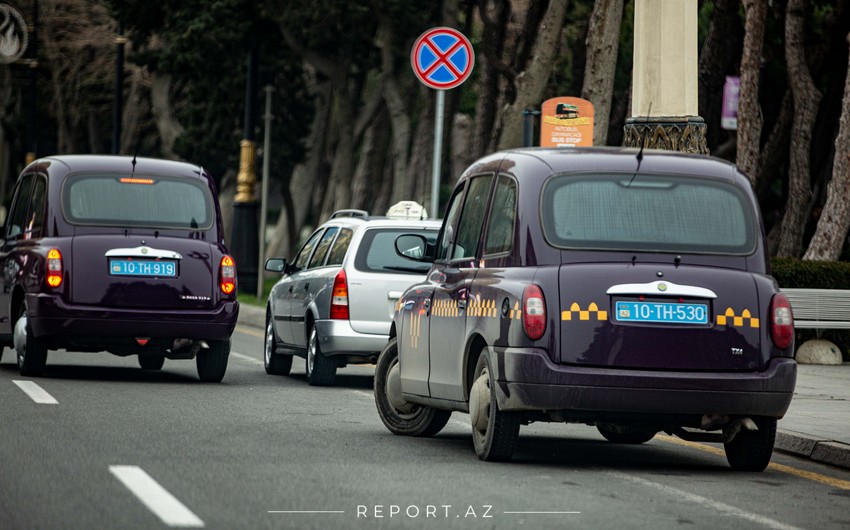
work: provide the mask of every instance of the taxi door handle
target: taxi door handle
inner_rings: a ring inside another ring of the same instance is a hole
[[[467,301],[464,299],[460,299],[462,300],[459,300],[457,305],[459,309],[465,309],[467,306]]]
[[[431,304],[431,300],[427,298],[423,301],[423,305],[425,309],[429,308]]]

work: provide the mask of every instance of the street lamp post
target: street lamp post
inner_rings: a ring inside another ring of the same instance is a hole
[[[693,153],[708,154],[705,122],[698,114],[697,31],[697,0],[636,0],[634,20],[634,60],[632,90],[632,116],[626,120],[624,145],[631,147],[646,147]]]
[[[38,103],[37,92],[38,70],[38,57],[37,52],[38,44],[37,40],[38,16],[38,0],[34,0],[32,8],[33,21],[32,24],[30,42],[29,84],[28,127],[28,151],[25,156],[25,164],[29,164],[37,158],[37,107]]]
[[[243,139],[240,143],[240,163],[237,178],[237,187],[233,207],[233,216],[232,235],[229,246],[237,267],[237,278],[240,290],[249,293],[255,292],[257,288],[258,276],[257,258],[258,254],[258,206],[254,189],[256,182],[255,166],[256,154],[256,144],[254,140],[254,118],[256,106],[256,92],[258,72],[258,51],[255,44],[250,54],[248,64],[248,74],[246,84],[246,100]]]
[[[116,65],[114,93],[114,106],[113,125],[112,148],[112,154],[119,154],[122,122],[123,104],[124,52],[124,47],[128,40],[124,35],[124,27],[123,22],[119,22],[118,30],[118,34],[115,40],[116,46]]]

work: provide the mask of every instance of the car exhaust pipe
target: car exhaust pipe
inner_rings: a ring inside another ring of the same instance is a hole
[[[662,430],[669,435],[674,435],[686,441],[720,443],[730,443],[741,430],[754,431],[758,430],[754,421],[748,417],[740,417],[732,420],[725,426],[722,433],[696,432],[683,429],[685,428],[668,426]]]

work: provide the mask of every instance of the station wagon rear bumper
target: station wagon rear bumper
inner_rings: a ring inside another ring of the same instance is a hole
[[[316,329],[319,338],[321,351],[326,356],[332,355],[367,356],[377,355],[386,346],[389,339],[387,334],[366,334],[355,331],[348,320],[334,320],[326,319],[315,321]]]
[[[238,315],[238,301],[223,302],[210,310],[177,310],[132,308],[118,309],[66,304],[59,296],[45,294],[28,294],[26,300],[29,313],[28,320],[34,335],[40,337],[75,337],[121,337],[182,338],[204,340],[228,339],[234,330]]]
[[[611,413],[677,415],[707,414],[754,415],[782,418],[789,407],[796,383],[797,363],[791,358],[773,358],[764,372],[692,372],[581,367],[554,364],[543,350],[493,348],[491,352],[497,384],[497,398],[500,409],[519,411],[584,411],[594,413]]]

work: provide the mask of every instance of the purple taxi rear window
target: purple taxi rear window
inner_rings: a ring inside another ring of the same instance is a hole
[[[755,250],[756,236],[754,212],[741,191],[729,184],[710,179],[667,175],[625,174],[572,174],[555,176],[548,181],[542,192],[542,215],[545,235],[550,244],[560,248],[749,255]]]

